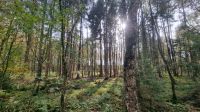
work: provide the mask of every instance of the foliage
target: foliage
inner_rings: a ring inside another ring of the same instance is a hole
[[[178,112],[184,112],[189,111],[194,108],[200,108],[199,105],[200,50],[199,9],[199,0],[106,0],[0,0],[0,111],[21,112],[58,112],[61,106],[60,104],[61,100],[60,96],[64,95],[63,107],[70,111],[81,112],[99,111],[106,112],[125,112],[124,98],[126,89],[126,79],[131,79],[135,76],[138,83],[131,88],[138,89],[139,101],[142,111],[163,112],[161,111]],[[125,58],[131,58],[135,58],[134,63],[130,63],[136,71],[130,70],[133,77],[130,78],[123,74],[124,69],[122,64]],[[175,15],[183,16],[177,19],[182,22],[177,31],[176,39],[174,36],[175,31],[173,29],[176,17]],[[170,98],[172,94],[177,96],[177,104],[173,104]],[[137,5],[136,1],[140,1],[138,14],[132,5]],[[84,77],[79,80],[73,80],[77,73]],[[39,90],[35,96],[31,94],[34,90]],[[125,37],[135,37],[126,42]],[[122,78],[117,77],[118,74],[124,77],[125,85]],[[135,14],[133,18],[129,18],[133,12]],[[124,56],[124,53],[132,54],[130,56]],[[97,77],[102,70],[101,78]],[[133,54],[131,50],[136,50]],[[126,49],[124,47],[131,45]],[[104,80],[103,77],[110,80]],[[126,24],[127,28],[123,28]],[[138,30],[136,32],[130,30]],[[38,78],[42,80],[34,80]],[[136,33],[140,34],[137,37]],[[99,60],[102,62],[100,65]],[[135,24],[131,23],[135,21]]]
[[[10,90],[12,87],[10,76],[10,74],[6,73],[0,72],[0,88],[4,90]]]

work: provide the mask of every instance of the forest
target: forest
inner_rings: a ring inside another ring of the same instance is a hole
[[[200,112],[200,0],[0,0],[0,112]]]

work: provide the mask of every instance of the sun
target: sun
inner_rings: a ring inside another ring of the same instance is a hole
[[[118,23],[119,27],[123,29],[123,31],[126,27],[126,23],[120,20],[118,20]]]
[[[124,29],[126,28],[126,23],[122,23],[121,25],[123,30]]]

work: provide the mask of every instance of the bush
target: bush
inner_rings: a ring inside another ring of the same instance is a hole
[[[10,77],[10,74],[6,73],[5,74],[2,72],[0,72],[0,88],[4,90],[8,90],[12,88],[11,83],[10,79],[11,81]]]

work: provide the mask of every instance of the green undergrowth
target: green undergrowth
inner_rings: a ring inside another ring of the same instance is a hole
[[[195,103],[199,102],[200,103],[200,85],[198,81],[195,81],[191,79],[188,77],[182,76],[184,77],[175,77],[176,84],[175,87],[177,98],[177,103],[175,104],[172,103],[171,98],[172,100],[171,84],[170,80],[167,74],[165,74],[162,78],[152,79],[148,79],[154,82],[152,83],[144,84],[141,84],[141,97],[140,101],[141,103],[142,111],[147,112],[199,112],[200,110],[200,106],[196,106],[191,103],[197,102]],[[195,96],[198,99],[191,99]],[[157,84],[154,83],[157,82]],[[193,92],[197,91],[196,92],[196,93]]]
[[[93,111],[108,112],[122,112],[124,111],[121,91],[122,87],[122,79],[118,79],[114,78],[116,79],[111,79],[107,81],[101,81],[91,82],[87,85],[86,89],[78,90],[74,90],[71,95],[75,96],[73,97],[67,97],[67,101],[68,107],[67,107],[70,112],[89,112]],[[76,92],[74,91],[78,91],[80,93],[77,95],[75,94]],[[75,95],[73,95],[74,93]]]
[[[122,89],[122,79],[120,78],[113,78],[106,81],[103,81],[103,79],[99,79],[91,81],[91,80],[84,79],[78,80],[73,80],[67,83],[67,89],[65,97],[66,101],[66,109],[70,112],[89,112],[93,111],[108,112],[123,112],[124,108],[123,104],[121,91]],[[47,92],[44,90],[42,90],[35,96],[32,95],[32,89],[31,89],[33,85],[26,85],[29,86],[25,89],[20,89],[23,87],[16,88],[11,91],[0,91],[0,110],[4,110],[1,112],[59,112],[59,106],[60,92]],[[57,84],[52,84],[55,85]]]
[[[66,110],[69,112],[126,112],[123,103],[124,96],[123,87],[123,78],[111,78],[105,81],[103,78],[92,80],[85,78],[84,79],[74,80],[68,81],[66,87],[66,93],[65,97],[66,105]],[[143,80],[140,84],[140,94],[141,92],[140,101],[140,107],[143,112],[188,112],[199,111],[200,91],[199,83],[189,79],[188,77],[175,77],[176,81],[176,92],[178,99],[177,103],[173,104],[171,101],[171,87],[169,78],[166,73],[162,78],[154,79],[157,77],[143,77],[142,76]],[[60,80],[51,77],[46,86],[49,89],[44,89],[40,90],[38,94],[34,96],[32,95],[33,87],[33,82],[30,82],[31,78],[22,76],[18,76],[14,79],[12,76],[13,85],[12,83],[12,89],[6,90],[0,90],[0,108],[1,112],[59,112],[60,98],[60,91],[56,89],[62,84]],[[45,85],[42,83],[41,88]]]

